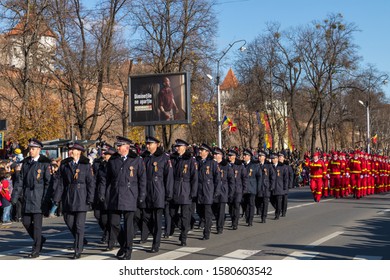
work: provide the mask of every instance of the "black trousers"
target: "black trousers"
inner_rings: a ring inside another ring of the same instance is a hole
[[[173,208],[170,201],[165,203],[164,214],[164,236],[169,236],[173,234],[172,227],[172,215],[174,215],[171,210]]]
[[[133,246],[134,232],[134,211],[109,211],[110,229],[110,235],[109,240],[108,247],[114,247],[115,240],[118,240],[122,250],[127,254],[131,254]],[[121,218],[122,214],[124,223],[123,227],[121,227]]]
[[[217,231],[220,232],[223,230],[225,222],[225,213],[226,203],[224,202],[221,202],[217,203],[213,203],[212,206],[212,210],[214,215],[216,219],[216,223]]]
[[[95,209],[94,212],[94,216],[97,220],[100,228],[102,229],[103,233],[104,234],[108,233],[109,229],[108,212],[107,210],[101,209]]]
[[[279,218],[282,210],[282,195],[272,195],[271,198],[271,203],[272,205],[275,209],[275,217],[278,218]]]
[[[252,225],[253,221],[254,214],[255,210],[255,194],[248,193],[243,195],[244,204],[246,205],[245,210],[246,223],[249,225]]]
[[[281,212],[282,216],[285,216],[287,211],[288,201],[288,194],[284,194],[283,196],[282,194]]]
[[[180,229],[180,235],[179,240],[183,242],[186,242],[188,234],[189,228],[190,230],[191,210],[191,205],[189,204],[173,204],[172,207],[173,212],[173,216],[176,217],[177,222]]]
[[[39,253],[40,251],[41,244],[42,240],[42,230],[43,218],[43,214],[39,213],[23,213],[22,218],[22,223],[29,235],[33,240],[32,252],[35,253]]]
[[[269,197],[256,197],[256,205],[257,205],[259,210],[259,214],[261,218],[261,220],[265,220],[267,216],[269,201]]]
[[[207,240],[210,236],[211,229],[212,223],[212,218],[213,212],[212,214],[211,204],[198,204],[199,208],[198,207],[199,211],[200,220],[204,220],[204,224],[203,237],[207,238]]]
[[[153,248],[159,248],[160,246],[162,230],[162,220],[163,210],[165,209],[159,208],[147,208],[143,209],[143,229],[145,226],[149,232],[153,235]],[[144,229],[141,231],[143,232],[145,230]]]
[[[82,212],[68,212],[64,213],[64,220],[67,226],[75,240],[74,243],[75,253],[82,253],[84,244],[85,227],[86,217],[86,213],[88,213],[84,211]]]

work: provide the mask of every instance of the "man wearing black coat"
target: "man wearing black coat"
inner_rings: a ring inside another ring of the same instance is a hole
[[[229,165],[232,167],[234,175],[234,190],[232,195],[229,199],[229,213],[231,217],[232,225],[232,230],[237,230],[238,226],[238,223],[240,215],[240,207],[242,199],[243,193],[246,192],[247,184],[247,172],[245,167],[242,161],[237,158],[238,154],[235,150],[231,149],[228,153]]]
[[[130,260],[133,248],[134,228],[134,215],[137,209],[137,204],[143,204],[145,199],[146,191],[146,175],[144,162],[130,147],[132,141],[124,137],[118,136],[116,138],[117,153],[111,156],[107,164],[107,171],[106,175],[103,179],[100,199],[103,201],[107,198],[103,196],[107,191],[108,202],[107,204],[109,213],[110,227],[110,234],[107,251],[113,250],[115,241],[118,240],[120,248],[116,255],[118,259],[125,260]],[[123,216],[124,225],[121,228],[121,217]]]
[[[88,158],[81,154],[86,150],[81,144],[75,143],[67,147],[72,151],[72,157],[65,158],[61,163],[59,173],[60,178],[57,182],[58,184],[54,196],[54,202],[58,204],[60,200],[63,206],[64,220],[74,239],[74,251],[73,259],[79,259],[83,250],[85,229],[86,215],[87,211],[91,209],[94,197],[95,183],[90,163]]]
[[[270,158],[271,158],[273,170],[275,171],[276,175],[275,183],[275,187],[271,195],[271,202],[273,206],[275,209],[275,220],[278,220],[281,214],[282,210],[282,202],[283,196],[285,193],[286,186],[288,189],[288,172],[285,165],[282,164],[278,162],[278,155],[276,154],[271,154]]]
[[[222,234],[225,222],[225,212],[226,204],[229,200],[231,201],[233,197],[235,189],[235,181],[233,169],[228,162],[224,157],[225,153],[221,148],[215,147],[213,151],[215,161],[218,163],[218,167],[220,172],[221,184],[221,190],[220,195],[215,198],[212,207],[213,212],[216,219],[217,234]]]
[[[48,190],[50,181],[50,159],[40,154],[43,144],[38,140],[34,138],[30,138],[28,145],[30,155],[23,160],[21,170],[16,179],[12,195],[11,202],[14,206],[20,197],[23,197],[22,214],[22,223],[30,236],[33,240],[32,252],[27,256],[30,258],[37,258],[39,255],[46,240],[46,238],[42,236],[42,231],[43,213],[50,203],[50,198],[48,194]]]
[[[150,136],[146,138],[147,152],[143,154],[146,169],[147,179],[146,190],[145,207],[143,210],[143,223],[147,228],[147,230],[153,234],[153,242],[151,252],[155,253],[159,251],[162,229],[162,215],[166,202],[171,201],[173,193],[173,170],[171,161],[168,155],[167,156],[159,145],[160,141],[156,138]]]
[[[198,187],[197,198],[199,219],[204,220],[204,225],[203,236],[202,240],[208,240],[210,237],[211,228],[212,224],[212,211],[211,206],[214,200],[220,196],[221,188],[221,181],[220,174],[217,163],[214,161],[210,155],[212,153],[212,149],[206,144],[202,144],[199,148],[199,152],[200,156],[197,157],[198,167]]]
[[[198,181],[198,169],[196,161],[187,149],[189,145],[187,142],[181,139],[176,139],[175,144],[176,152],[171,155],[172,164],[173,168],[174,180],[173,193],[171,207],[171,215],[176,221],[176,218],[181,231],[179,239],[181,242],[180,246],[187,246],[187,237],[190,226],[191,212],[191,207],[193,199],[197,197]],[[171,233],[173,233],[172,229]]]
[[[253,221],[255,209],[255,198],[259,189],[261,188],[262,177],[262,173],[260,171],[260,167],[258,163],[253,160],[253,152],[249,149],[244,149],[243,153],[244,165],[246,169],[247,173],[247,187],[246,191],[243,196],[243,200],[245,212],[246,222],[248,226],[253,226]]]
[[[256,203],[259,207],[260,211],[261,223],[266,223],[269,201],[271,194],[275,187],[274,184],[275,184],[276,174],[270,163],[266,161],[266,154],[263,150],[258,152],[259,163],[260,169],[262,173],[262,179],[260,188],[257,193],[256,198]]]
[[[288,161],[285,160],[285,156],[283,153],[279,153],[278,156],[278,160],[281,165],[284,165],[287,171],[288,175],[288,182],[284,187],[284,193],[282,197],[282,204],[281,213],[281,217],[285,217],[286,215],[288,203],[288,197],[289,189],[292,188],[293,188],[294,180],[294,172],[291,165],[290,165]]]

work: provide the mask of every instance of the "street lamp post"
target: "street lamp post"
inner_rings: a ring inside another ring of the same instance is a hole
[[[370,140],[371,142],[370,135],[370,109],[368,100],[365,104],[363,101],[359,100],[359,103],[366,107],[367,115],[367,153],[370,154]]]
[[[217,61],[217,75],[216,79],[217,91],[217,117],[218,137],[218,147],[222,148],[222,128],[221,109],[221,102],[220,81],[220,62],[222,59],[235,44],[239,43],[243,43],[242,45],[239,49],[240,51],[244,51],[245,49],[244,47],[246,43],[246,40],[238,40],[231,43],[230,43],[225,51],[223,51],[221,56]]]

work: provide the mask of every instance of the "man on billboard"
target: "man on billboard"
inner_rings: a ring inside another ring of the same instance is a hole
[[[175,118],[175,113],[178,113],[178,108],[175,102],[173,92],[170,86],[170,81],[168,77],[164,77],[163,80],[163,87],[160,91],[158,95],[158,108],[160,111],[160,119],[163,120],[174,120]]]

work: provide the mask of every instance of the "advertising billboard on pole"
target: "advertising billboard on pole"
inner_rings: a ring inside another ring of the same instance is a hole
[[[129,77],[129,125],[133,126],[152,125],[185,124],[191,123],[191,102],[189,77],[189,73],[168,73],[166,74],[140,75]]]

